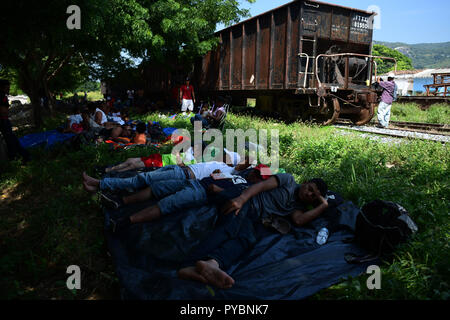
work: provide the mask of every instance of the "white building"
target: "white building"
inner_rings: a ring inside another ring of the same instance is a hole
[[[399,96],[405,96],[414,95],[420,92],[426,92],[424,85],[428,84],[432,84],[434,80],[432,74],[437,73],[450,73],[450,69],[427,69],[423,70],[405,70],[396,72],[392,71],[386,74],[381,75],[382,78],[386,78],[390,76],[395,78],[395,81],[398,87],[398,92]]]

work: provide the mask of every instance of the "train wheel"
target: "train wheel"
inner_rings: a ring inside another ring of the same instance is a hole
[[[338,119],[340,115],[341,109],[340,103],[338,99],[337,98],[333,98],[333,108],[332,112],[331,109],[329,113],[330,118],[324,122],[323,123],[324,126],[327,126],[335,123]]]
[[[374,115],[374,108],[375,110],[374,104],[370,103],[368,103],[365,108],[361,108],[361,111],[357,114],[352,115],[350,119],[353,123],[354,124],[358,126],[362,126],[370,122],[372,119]]]

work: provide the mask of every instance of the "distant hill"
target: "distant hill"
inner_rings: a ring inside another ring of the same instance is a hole
[[[414,68],[418,69],[441,68],[450,68],[450,42],[440,43],[433,43],[409,44],[398,42],[393,43],[391,42],[385,42],[375,41],[376,44],[380,44],[399,51],[412,59],[413,64]]]

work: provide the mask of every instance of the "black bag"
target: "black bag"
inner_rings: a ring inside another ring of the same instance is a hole
[[[376,200],[367,204],[362,208],[362,212],[357,216],[355,230],[355,241],[363,248],[378,256],[383,256],[391,254],[399,244],[407,241],[409,237],[419,229],[410,217],[408,213],[403,207],[396,203],[380,200]]]

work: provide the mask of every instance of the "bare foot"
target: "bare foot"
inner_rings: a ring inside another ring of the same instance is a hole
[[[97,179],[91,177],[86,174],[86,172],[83,172],[83,179],[86,184],[90,186],[98,187],[100,183],[101,182]]]
[[[89,185],[85,182],[87,181],[83,181],[83,186],[85,190],[91,193],[96,193],[98,190],[98,188],[94,186]]]
[[[178,276],[180,279],[189,280],[193,280],[201,282],[206,284],[208,283],[207,279],[202,276],[196,269],[195,267],[191,266],[192,267],[188,267],[178,270]]]
[[[214,260],[209,260],[207,261],[198,261],[196,264],[196,269],[203,277],[207,279],[209,283],[219,288],[226,289],[231,288],[235,281],[226,273],[220,269],[218,263]]]

